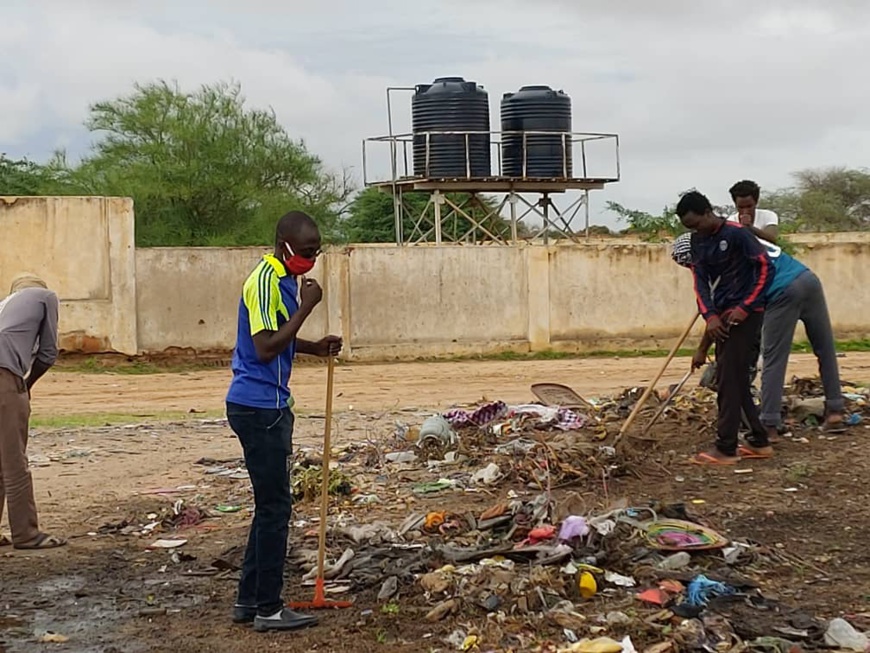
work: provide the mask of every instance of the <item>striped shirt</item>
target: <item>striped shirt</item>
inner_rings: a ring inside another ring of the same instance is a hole
[[[269,363],[259,361],[252,337],[263,331],[276,331],[299,309],[297,281],[295,277],[288,274],[284,264],[272,255],[266,255],[245,281],[238,311],[237,339],[232,361],[233,378],[226,398],[228,402],[255,408],[272,409],[284,409],[292,405],[289,381],[295,350],[295,342]]]
[[[699,311],[707,321],[731,309],[740,308],[747,312],[763,312],[766,293],[775,276],[775,270],[765,249],[751,233],[739,225],[723,221],[721,228],[712,235],[692,234],[692,268]],[[711,282],[719,278],[715,290],[711,289]]]

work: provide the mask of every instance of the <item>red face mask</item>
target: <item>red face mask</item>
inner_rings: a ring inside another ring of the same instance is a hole
[[[288,243],[285,243],[285,247],[289,255],[284,258],[284,263],[289,273],[295,276],[300,276],[309,272],[315,265],[315,259],[309,259],[294,253]]]

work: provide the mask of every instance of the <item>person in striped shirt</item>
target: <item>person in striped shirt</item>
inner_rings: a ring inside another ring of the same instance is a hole
[[[708,198],[696,190],[685,194],[678,203],[676,211],[683,225],[694,232],[691,242],[691,257],[698,308],[707,325],[706,337],[716,343],[718,420],[716,442],[710,450],[697,454],[692,460],[695,464],[716,465],[733,465],[739,461],[739,430],[742,410],[749,422],[753,445],[744,447],[760,456],[772,454],[765,429],[761,424],[757,407],[752,399],[749,373],[752,347],[761,330],[765,293],[775,276],[775,271],[765,250],[751,233],[742,227],[714,214]],[[693,365],[698,368],[706,361],[695,358]]]

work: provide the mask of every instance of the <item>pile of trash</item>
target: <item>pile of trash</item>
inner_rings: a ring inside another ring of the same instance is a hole
[[[511,406],[496,400],[470,409],[458,408],[426,418],[418,429],[397,422],[391,450],[368,461],[412,465],[424,464],[431,472],[449,472],[414,488],[415,493],[426,494],[452,488],[478,488],[490,486],[506,480],[516,481],[532,489],[543,490],[583,478],[600,478],[604,470],[614,474],[618,469],[613,448],[601,445],[596,431],[599,419],[571,409],[533,404]],[[463,470],[484,460],[488,462],[468,473]]]
[[[380,603],[417,606],[426,622],[435,624],[460,613],[465,623],[479,615],[483,625],[453,631],[447,640],[458,644],[472,637],[481,646],[517,646],[520,629],[509,624],[536,624],[536,646],[514,650],[632,653],[637,645],[650,653],[684,650],[728,651],[753,649],[785,653],[828,646],[859,652],[866,651],[867,636],[840,618],[828,623],[765,596],[750,577],[789,560],[779,549],[722,535],[689,514],[684,504],[631,506],[622,501],[597,514],[566,514],[571,502],[561,501],[559,507],[543,493],[530,501],[513,500],[472,516],[439,511],[409,516],[397,530],[381,522],[361,525],[336,523],[331,529],[330,542],[344,547],[340,556],[330,561],[325,572],[327,594],[373,589]],[[288,564],[308,586],[316,576],[316,550],[294,549]]]
[[[664,403],[668,403],[662,415],[662,422],[676,422],[684,425],[691,424],[703,430],[712,425],[716,409],[716,395],[714,391],[700,385],[675,395],[676,384],[655,391],[641,412],[641,421],[650,418]],[[787,432],[816,428],[821,425],[825,414],[824,390],[818,378],[793,377],[783,390],[782,419]],[[862,425],[866,418],[870,418],[870,388],[844,381],[841,385],[846,405],[846,426],[852,427]],[[617,398],[600,403],[600,420],[607,422],[620,422],[627,416],[643,388],[635,388],[626,391]],[[757,404],[760,400],[760,394],[757,388],[752,389]]]
[[[371,591],[384,608],[413,609],[437,631],[436,624],[449,622],[454,630],[442,640],[454,651],[517,650],[594,653],[667,653],[687,650],[730,651],[753,650],[786,653],[829,647],[866,652],[865,623],[840,619],[826,622],[766,595],[754,580],[775,568],[795,564],[795,555],[756,542],[727,537],[688,513],[685,504],[630,505],[626,502],[607,503],[608,480],[631,471],[635,461],[606,444],[644,391],[637,387],[612,398],[584,400],[583,408],[489,401],[428,416],[416,426],[397,421],[386,440],[356,443],[339,452],[338,480],[332,490],[341,506],[329,523],[330,556],[325,575],[327,594]],[[664,419],[690,421],[698,434],[713,425],[716,394],[702,387],[671,397],[669,388],[654,394],[646,411],[653,412],[668,400]],[[812,412],[800,413],[821,394],[818,382],[795,379],[787,390],[783,411],[794,428],[814,426]],[[294,545],[288,564],[309,586],[314,583],[316,559],[311,528],[307,546]],[[409,509],[401,525],[358,520],[351,508],[386,506],[397,502]],[[852,425],[860,424],[870,405],[870,390],[848,384],[844,389]],[[595,490],[607,508],[586,506],[583,495],[559,490],[567,486]],[[463,496],[494,496],[490,505],[470,510]],[[296,462],[317,479],[318,466],[299,451]],[[314,481],[302,496],[314,498]]]
[[[802,378],[794,377],[785,392],[783,412],[786,423],[795,426],[801,426],[810,428],[819,426],[824,418],[825,412],[824,390],[821,381],[816,378]],[[863,424],[865,417],[870,417],[870,389],[850,382],[841,383],[847,411],[846,426],[857,426]]]

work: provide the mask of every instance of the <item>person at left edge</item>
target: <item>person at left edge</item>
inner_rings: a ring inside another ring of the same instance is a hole
[[[233,377],[226,399],[228,423],[240,440],[254,492],[254,515],[243,560],[237,598],[233,611],[233,622],[253,625],[257,631],[290,630],[316,625],[316,617],[286,609],[283,597],[283,574],[291,512],[291,498],[288,459],[292,452],[292,434],[294,425],[293,402],[289,387],[289,380],[295,353],[301,353],[325,357],[337,355],[343,345],[340,337],[328,336],[314,343],[298,338],[298,331],[322,298],[322,291],[317,282],[304,276],[313,268],[321,251],[321,239],[318,227],[311,217],[301,212],[289,212],[277,224],[274,252],[265,256],[245,281],[239,307],[237,340],[232,362]]]

